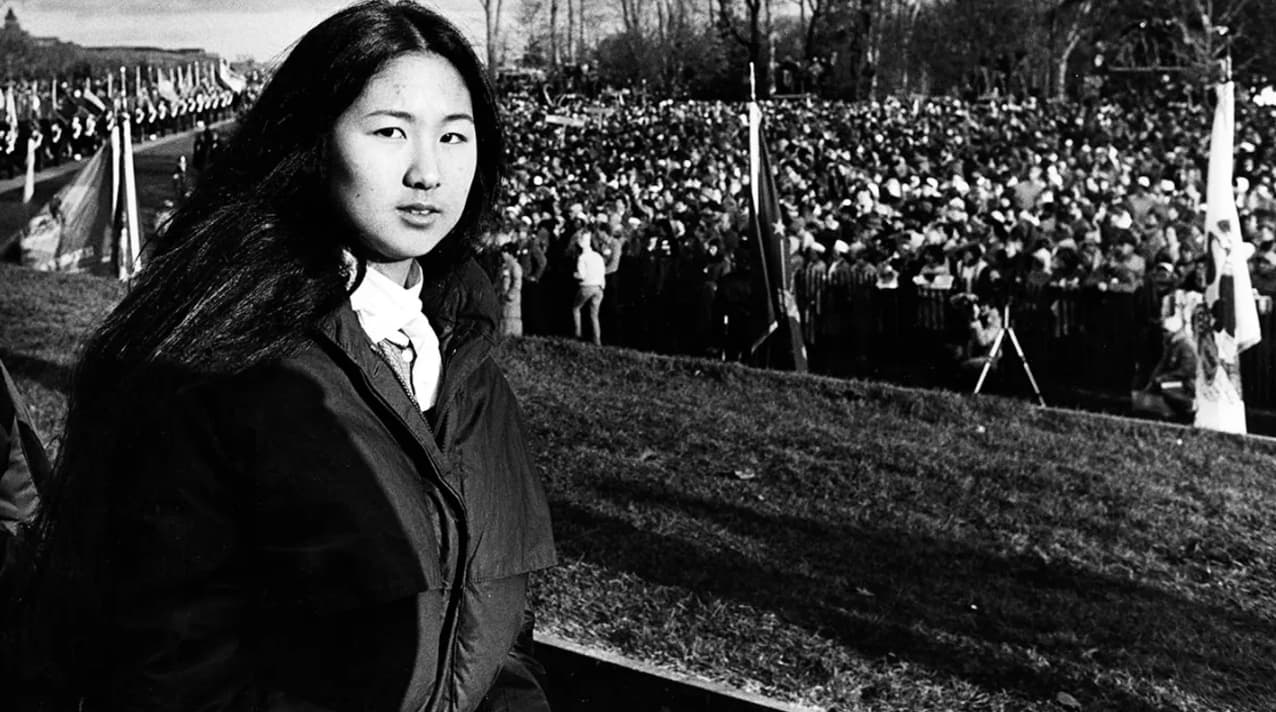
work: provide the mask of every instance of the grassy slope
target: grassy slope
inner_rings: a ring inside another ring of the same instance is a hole
[[[1276,703],[1276,446],[1264,441],[1033,408],[1017,402],[771,373],[695,360],[658,357],[527,338],[506,344],[502,357],[526,411],[554,510],[562,564],[539,577],[536,590],[541,626],[568,637],[776,696],[842,710],[1061,709],[1073,698],[1087,710],[1271,710]],[[120,294],[119,286],[87,278],[44,276],[0,265],[0,354],[32,397],[45,430],[54,427],[62,404],[57,388],[84,328],[96,322]]]

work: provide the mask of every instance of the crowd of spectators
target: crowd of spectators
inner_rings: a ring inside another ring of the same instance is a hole
[[[834,373],[849,373],[856,343],[868,337],[855,319],[855,294],[870,290],[947,296],[945,309],[1004,303],[1010,294],[1047,290],[1159,293],[1203,286],[1204,195],[1212,107],[1166,96],[1120,103],[975,101],[929,98],[851,104],[805,99],[765,102],[766,130],[791,263],[790,277],[814,367]],[[601,310],[603,342],[665,352],[737,356],[748,349],[733,341],[731,322],[747,286],[749,218],[748,156],[743,104],[691,101],[646,102],[624,93],[556,98],[529,92],[504,97],[512,126],[509,201],[491,242],[517,259],[491,259],[494,280],[515,261],[521,273],[522,324],[529,333],[571,334],[579,235],[587,234],[607,265]],[[1276,294],[1276,115],[1242,97],[1238,98],[1235,187],[1244,238],[1254,244],[1253,287],[1262,294]],[[927,318],[912,307],[906,318]]]

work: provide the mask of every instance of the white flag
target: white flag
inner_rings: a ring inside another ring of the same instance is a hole
[[[1210,144],[1205,217],[1209,254],[1206,292],[1192,319],[1198,355],[1196,426],[1240,434],[1247,431],[1239,362],[1240,352],[1262,340],[1247,262],[1254,248],[1243,240],[1232,186],[1235,120],[1234,84],[1227,82],[1217,86],[1218,99]]]

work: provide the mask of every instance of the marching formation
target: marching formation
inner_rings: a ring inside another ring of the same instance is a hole
[[[3,114],[0,118],[0,177],[13,178],[25,170],[28,152],[34,156],[35,170],[91,156],[106,140],[117,121],[126,114],[131,123],[134,140],[140,141],[194,128],[198,122],[213,123],[235,114],[247,96],[248,81],[231,70],[224,60],[219,65],[197,64],[167,69],[161,67],[121,69],[118,76],[86,77],[76,80],[59,78],[10,82],[4,89]]]

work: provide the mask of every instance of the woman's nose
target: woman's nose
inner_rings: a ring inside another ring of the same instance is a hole
[[[441,174],[438,153],[433,146],[425,145],[416,149],[413,160],[405,174],[404,183],[409,187],[424,190],[431,190],[441,185]]]

